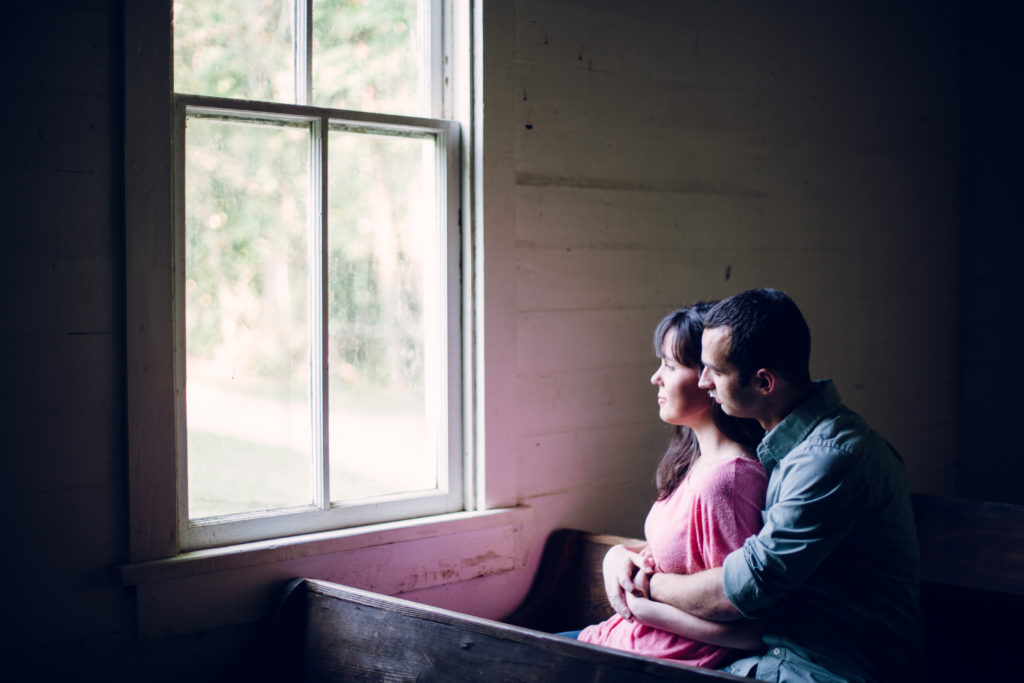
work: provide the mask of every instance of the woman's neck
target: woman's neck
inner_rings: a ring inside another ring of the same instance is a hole
[[[709,410],[704,418],[697,421],[693,424],[689,425],[695,436],[700,450],[700,457],[711,460],[732,455],[746,454],[743,447],[736,442],[728,438],[715,424]]]

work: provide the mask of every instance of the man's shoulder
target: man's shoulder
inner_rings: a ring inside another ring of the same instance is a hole
[[[869,426],[858,414],[840,405],[827,419],[821,420],[800,443],[795,445],[781,460],[782,470],[790,476],[835,477],[848,477],[854,472],[874,472],[889,471],[900,462],[899,456],[883,437]]]
[[[866,421],[857,413],[843,404],[840,404],[822,416],[804,441],[819,440],[856,442],[874,437],[874,431]]]
[[[834,460],[838,461],[857,456],[867,449],[885,448],[885,442],[859,415],[844,406],[840,405],[824,417],[783,457],[783,461],[792,464],[811,459],[820,465],[823,460]]]

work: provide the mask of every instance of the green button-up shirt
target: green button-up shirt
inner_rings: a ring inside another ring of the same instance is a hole
[[[815,393],[765,436],[757,452],[769,475],[763,530],[726,558],[724,565],[724,593],[744,616],[765,618],[765,642],[769,649],[757,664],[758,672],[777,676],[777,680],[807,680],[813,662],[838,676],[839,680],[906,680],[915,658],[920,635],[919,590],[919,554],[904,464],[891,447],[856,414],[844,406],[831,380],[816,382]]]

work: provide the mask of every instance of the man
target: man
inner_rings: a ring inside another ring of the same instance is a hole
[[[766,652],[734,663],[727,672],[772,681],[858,681],[909,680],[921,629],[918,602],[918,547],[903,462],[886,441],[843,404],[831,380],[812,382],[809,375],[810,333],[796,304],[781,291],[762,289],[740,293],[717,304],[705,318],[700,387],[707,390],[727,414],[757,419],[767,432],[757,452],[769,475],[764,529],[727,557],[722,567],[692,575],[652,574],[649,585],[650,596],[701,617],[722,621],[747,617],[763,619]]]

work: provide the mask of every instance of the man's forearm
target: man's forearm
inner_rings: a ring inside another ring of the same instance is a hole
[[[719,567],[692,575],[660,573],[652,575],[650,581],[650,594],[652,599],[675,607],[691,614],[714,621],[729,621],[742,617],[723,592],[723,570]]]

